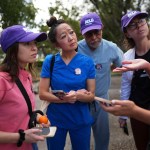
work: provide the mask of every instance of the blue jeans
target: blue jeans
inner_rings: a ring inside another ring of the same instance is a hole
[[[32,143],[32,149],[34,150],[38,150],[38,148],[37,143]]]
[[[109,128],[109,124],[108,113],[106,112],[100,107],[99,102],[95,102],[95,104],[90,104],[90,111],[94,119],[94,122],[92,126],[94,139],[95,143],[95,150],[108,150],[109,142],[109,135],[110,137]]]

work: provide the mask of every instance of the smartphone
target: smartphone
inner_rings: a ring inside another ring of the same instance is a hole
[[[55,134],[57,128],[54,126],[52,127],[42,127],[44,128],[40,127],[36,127],[34,128],[42,130],[42,132],[36,134],[41,135],[45,137],[53,137]]]
[[[55,96],[60,97],[64,96],[65,95],[67,94],[62,90],[52,90],[52,92]]]
[[[95,95],[94,99],[99,101],[107,105],[108,106],[112,106],[112,105],[111,101],[103,98],[97,97]]]

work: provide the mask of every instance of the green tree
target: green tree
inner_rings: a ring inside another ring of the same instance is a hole
[[[146,8],[145,9],[148,13],[150,10],[148,6],[149,5],[150,7],[150,2],[147,0],[110,0],[85,0],[86,5],[87,4],[92,3],[93,5],[91,8],[92,11],[96,11],[101,17],[102,21],[104,25],[104,33],[103,37],[114,42],[121,46],[122,44],[121,45],[122,34],[123,36],[121,29],[121,17],[130,10],[142,10],[142,8]]]
[[[58,18],[62,18],[64,19],[72,26],[76,33],[79,40],[83,38],[80,32],[79,21],[82,15],[90,11],[97,12],[100,16],[104,25],[103,36],[105,38],[116,43],[122,48],[122,42],[121,44],[123,33],[122,35],[121,26],[121,17],[130,10],[143,10],[143,7],[149,14],[150,12],[150,1],[148,0],[99,0],[83,0],[83,3],[78,7],[74,5],[73,5],[68,8],[67,8],[63,5],[62,0],[56,0],[55,4],[55,8],[54,6],[50,6],[49,8],[49,12],[50,16],[55,16]],[[48,42],[49,43],[45,43],[46,47],[49,47],[53,50],[49,52],[54,54],[57,50]],[[41,30],[41,31],[45,31],[47,32],[49,30],[47,26],[40,26]],[[50,51],[46,49],[46,50],[45,54]],[[72,0],[68,0],[68,2],[70,1]]]
[[[5,28],[12,25],[17,24],[26,24],[26,26],[30,26],[32,28],[37,26],[35,22],[34,21],[37,10],[34,6],[32,2],[33,1],[28,0],[28,2],[25,0],[1,0],[0,3],[0,26],[1,28]]]
[[[79,16],[80,12],[78,8],[78,7],[72,5],[69,9],[67,8],[64,7],[66,6],[63,6],[62,2],[58,0],[56,0],[56,7],[49,7],[49,10],[50,16],[55,16],[59,19],[62,18],[72,26],[72,27],[75,31],[79,39],[81,38],[80,30],[79,25],[79,21],[80,17]]]
[[[57,0],[56,1],[56,6],[54,7],[49,7],[49,11],[50,17],[53,16],[57,17],[57,19],[63,18],[64,20],[70,24],[75,31],[79,40],[80,39],[82,38],[81,32],[80,34],[79,21],[80,16],[79,18],[79,16],[80,12],[78,8],[75,6],[70,6],[70,8],[69,9],[64,7],[61,1]],[[42,50],[45,56],[48,53],[56,53],[58,50],[48,41],[49,42],[45,42],[45,48],[42,49]],[[43,25],[43,22],[41,26],[40,25],[40,30],[45,32],[49,31],[49,28],[48,27]]]
[[[126,10],[133,9],[134,9],[133,2],[134,1],[128,0],[100,0],[102,1],[94,0],[90,0],[88,1],[86,1],[86,3],[90,3],[88,2],[90,1],[93,5],[93,8],[91,8],[92,11],[96,11],[100,16],[104,25],[103,36],[103,37],[120,45],[121,47],[120,41],[122,38],[120,22],[122,15],[128,11]]]

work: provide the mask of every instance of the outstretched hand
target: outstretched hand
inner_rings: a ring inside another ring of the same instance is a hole
[[[122,67],[118,67],[113,70],[113,72],[121,72],[132,71],[136,70],[143,69],[147,70],[149,65],[149,62],[145,61],[147,60],[141,59],[134,59],[132,60],[126,60],[122,62]]]

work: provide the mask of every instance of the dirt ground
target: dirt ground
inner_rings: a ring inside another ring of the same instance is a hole
[[[122,130],[119,126],[118,119],[118,117],[114,116],[110,114],[109,113],[110,127],[110,137],[109,150],[136,150],[134,142],[130,125],[129,120],[128,123],[129,136],[125,135]],[[119,99],[120,93],[120,80],[121,80],[120,76],[113,76],[112,78],[112,82],[111,87],[109,91],[110,95],[110,99]],[[43,142],[39,142],[38,145],[39,146],[39,150],[47,150],[46,144],[45,141]],[[67,138],[66,145],[64,150],[71,150],[71,146],[69,138],[69,135]],[[93,136],[91,136],[91,145],[90,150],[94,150],[94,145]],[[36,95],[37,104],[37,108],[39,108],[40,104],[40,101],[38,95]]]
[[[136,150],[135,145],[133,138],[132,132],[131,129],[130,122],[128,119],[128,124],[129,136],[126,135],[119,126],[118,119],[118,117],[114,116],[110,114],[109,113],[110,125],[110,139],[109,150]],[[110,99],[118,99],[120,96],[120,83],[121,79],[120,76],[114,76],[113,75],[112,80],[111,86],[109,91]]]

